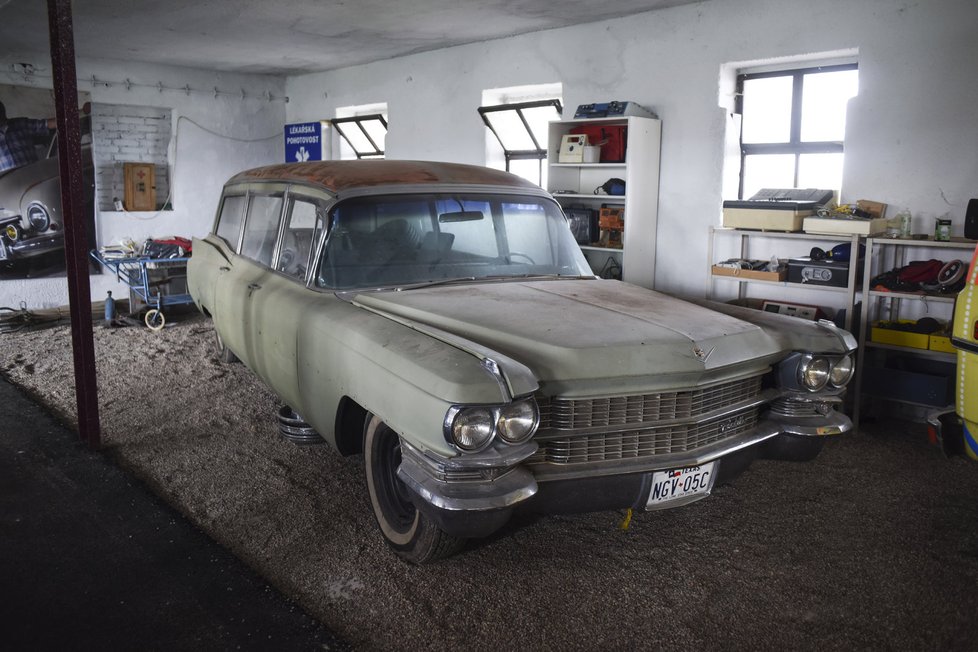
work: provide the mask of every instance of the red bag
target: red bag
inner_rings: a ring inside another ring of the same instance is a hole
[[[912,261],[898,271],[898,280],[902,283],[936,283],[940,272],[944,265],[942,261],[934,259],[924,261]]]
[[[600,162],[625,162],[627,135],[627,125],[583,125],[572,128],[569,133],[574,134],[586,134],[588,138],[588,145],[592,146],[601,145]]]

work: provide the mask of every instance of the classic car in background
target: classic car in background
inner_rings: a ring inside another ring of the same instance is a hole
[[[849,431],[852,423],[837,409],[853,371],[854,338],[827,322],[813,322],[721,304],[690,302],[619,282],[598,279],[590,270],[556,201],[541,189],[513,175],[484,168],[433,162],[353,161],[278,165],[240,173],[226,183],[212,234],[194,242],[188,284],[198,308],[212,317],[223,359],[240,358],[292,408],[289,432],[302,432],[304,424],[345,455],[364,453],[367,489],[381,533],[392,550],[418,564],[453,553],[467,537],[485,537],[505,524],[516,510],[555,513],[633,508],[650,510],[683,505],[707,496],[716,484],[732,479],[759,455],[791,460],[813,459],[827,437]]]
[[[61,203],[60,171],[56,131],[45,146],[46,155],[33,163],[0,173],[0,261],[10,264],[62,250],[64,246],[64,227]],[[91,122],[89,116],[81,116],[81,128],[84,195],[83,200],[83,213],[89,225],[90,240],[94,234],[94,172],[91,153]]]

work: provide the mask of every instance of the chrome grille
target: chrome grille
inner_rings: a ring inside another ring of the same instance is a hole
[[[540,430],[570,430],[644,423],[653,423],[658,421],[695,418],[715,410],[757,397],[761,391],[761,375],[754,377],[721,383],[691,390],[650,394],[587,399],[553,399],[537,396],[541,416]]]
[[[657,455],[686,452],[745,433],[756,427],[761,408],[755,407],[735,415],[697,424],[677,424],[636,430],[628,432],[570,436],[552,440],[538,440],[540,449],[527,461],[531,464],[570,464],[641,458]]]

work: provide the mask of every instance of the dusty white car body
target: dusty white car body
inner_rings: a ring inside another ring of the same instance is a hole
[[[344,454],[365,453],[368,488],[381,531],[393,549],[416,563],[454,552],[465,537],[484,536],[501,527],[515,510],[566,512],[622,508],[654,509],[681,505],[708,495],[715,482],[731,479],[759,455],[810,460],[826,438],[851,429],[850,419],[836,409],[851,374],[852,336],[828,323],[816,323],[719,304],[695,303],[591,275],[555,202],[539,188],[510,175],[478,167],[422,162],[358,161],[279,165],[241,173],[227,183],[213,234],[195,242],[188,283],[199,309],[212,316],[224,355],[237,355],[330,444]],[[400,253],[375,257],[382,234],[404,220],[412,226],[395,237]]]

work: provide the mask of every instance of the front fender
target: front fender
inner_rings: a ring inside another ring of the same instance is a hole
[[[306,420],[329,441],[335,444],[334,426],[337,409],[342,398],[347,396],[378,417],[417,448],[446,457],[456,456],[457,450],[444,439],[443,425],[448,409],[454,404],[496,404],[510,400],[496,375],[472,352],[399,322],[334,297],[324,298],[305,309],[298,333],[298,376],[302,406],[297,408]]]
[[[819,353],[848,353],[857,349],[857,342],[852,334],[824,320],[810,321],[790,316],[766,312],[741,306],[706,300],[696,300],[692,302],[738,318],[756,325],[763,329],[767,335],[773,339],[783,351],[805,351]]]

